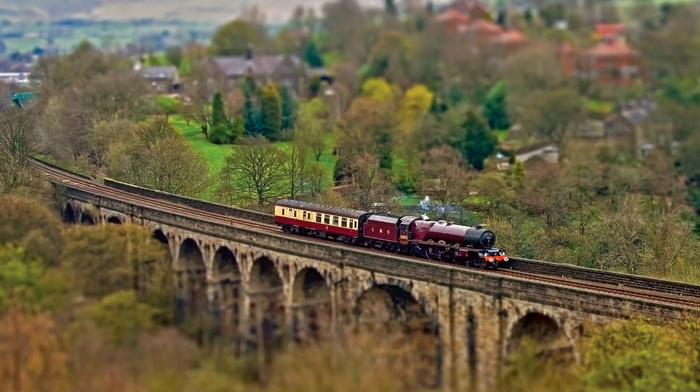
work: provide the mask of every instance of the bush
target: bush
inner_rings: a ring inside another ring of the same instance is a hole
[[[230,143],[232,138],[229,130],[226,126],[222,124],[215,127],[210,130],[209,134],[209,138],[212,143],[217,144],[226,144]]]

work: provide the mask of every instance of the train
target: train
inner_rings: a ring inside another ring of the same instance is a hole
[[[386,212],[370,212],[324,205],[287,199],[280,199],[275,204],[275,222],[283,232],[318,237],[342,242],[348,244],[374,248],[405,255],[410,255],[455,264],[475,267],[496,269],[507,266],[509,259],[504,251],[495,247],[496,234],[480,225],[472,227],[454,224],[454,222],[442,220],[434,221],[424,216],[420,217],[408,215],[399,216]]]

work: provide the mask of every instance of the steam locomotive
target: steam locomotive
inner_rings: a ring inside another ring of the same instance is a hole
[[[308,235],[342,241],[348,244],[359,245],[407,255],[411,255],[450,263],[496,269],[506,264],[510,260],[504,252],[494,247],[496,238],[494,233],[480,225],[473,227],[458,225],[443,220],[434,221],[414,216],[399,216],[388,213],[376,213],[329,206],[286,199],[282,199],[275,203],[275,223],[279,225],[284,232]]]

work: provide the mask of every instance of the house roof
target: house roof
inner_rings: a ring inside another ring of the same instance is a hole
[[[626,105],[615,113],[612,114],[606,118],[606,122],[612,121],[616,118],[623,118],[633,124],[637,124],[645,120],[656,107],[655,103],[650,99],[639,99],[641,100]]]
[[[596,34],[602,37],[604,36],[624,34],[625,28],[623,24],[619,23],[608,23],[610,24],[602,23],[598,23],[595,27]]]
[[[292,55],[288,57],[284,55],[257,55],[249,59],[243,56],[219,57],[212,58],[214,62],[227,77],[238,76],[243,76],[249,71],[256,75],[272,75],[287,58],[297,67],[301,65],[301,61],[298,56]]]
[[[510,28],[502,32],[504,33],[497,37],[496,38],[497,41],[503,43],[522,43],[528,40],[527,36],[518,30]]]
[[[497,34],[499,35],[503,33],[502,28],[498,25],[492,22],[480,19],[474,21],[467,26],[466,31],[473,32],[484,32],[492,34]]]
[[[583,56],[602,57],[614,57],[634,55],[639,55],[639,52],[635,50],[628,46],[625,42],[615,41],[611,41],[607,42],[601,42],[586,50],[581,53]]]
[[[436,16],[435,20],[442,23],[449,22],[454,22],[467,24],[469,21],[469,17],[461,12],[454,9],[450,8]]]
[[[179,76],[177,68],[171,65],[169,66],[153,66],[145,67],[141,69],[141,73],[144,78],[158,80],[175,79]]]

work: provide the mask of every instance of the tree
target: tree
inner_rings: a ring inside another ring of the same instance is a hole
[[[490,128],[494,130],[501,129],[508,129],[510,126],[510,122],[508,116],[506,103],[507,91],[507,86],[504,81],[500,81],[494,85],[487,95],[484,104],[484,116],[486,119]]]
[[[296,119],[296,104],[292,90],[288,86],[284,85],[280,88],[281,110],[281,114],[282,118],[281,125],[281,130],[285,131],[293,129]]]
[[[348,191],[350,199],[354,201],[354,207],[367,211],[377,209],[377,204],[384,202],[393,194],[392,190],[389,186],[386,170],[380,167],[380,162],[378,158],[368,154],[357,155],[348,165],[348,185],[350,186]]]
[[[6,195],[0,197],[0,223],[0,242],[6,244],[12,244],[25,250],[27,258],[41,260],[50,266],[58,265],[58,256],[63,245],[63,240],[61,234],[61,221],[56,214],[39,201],[15,196]]]
[[[10,191],[24,185],[29,179],[29,161],[30,155],[34,150],[37,145],[34,133],[34,119],[36,114],[28,111],[17,108],[8,108],[0,111],[0,180],[4,189]]]
[[[427,114],[433,100],[433,93],[425,86],[420,84],[414,86],[407,90],[399,105],[398,114],[399,120],[402,125],[402,131],[405,133],[409,132],[420,120],[425,114]]]
[[[141,227],[127,224],[126,225],[78,226],[65,231],[66,245],[61,255],[62,260],[69,264],[74,274],[75,284],[83,295],[90,298],[100,299],[122,291],[134,291],[139,301],[146,303],[155,310],[154,319],[162,323],[167,323],[172,320],[173,274],[167,249],[154,239],[149,231]]]
[[[112,144],[106,156],[110,174],[115,178],[138,185],[188,196],[196,196],[209,186],[209,168],[203,157],[193,149],[173,127],[166,117],[156,117],[141,125],[131,134],[125,135],[125,139]]]
[[[294,143],[305,146],[312,152],[316,162],[319,162],[322,154],[326,146],[326,132],[324,128],[324,123],[327,119],[328,113],[328,109],[325,103],[320,99],[317,98],[301,105],[299,112],[299,116],[294,133]]]
[[[284,163],[283,172],[288,183],[289,195],[290,198],[294,198],[297,194],[303,192],[308,173],[307,172],[307,168],[308,146],[302,143],[292,142],[283,148],[282,152]]]
[[[426,153],[421,166],[421,170],[423,178],[422,184],[423,194],[428,194],[437,200],[441,205],[460,204],[466,196],[470,176],[468,172],[467,164],[460,152],[450,146],[435,147]]]
[[[302,57],[305,62],[311,67],[315,68],[324,66],[324,62],[320,52],[319,51],[315,41],[311,38],[305,45],[302,53]]]
[[[281,130],[282,122],[282,111],[281,98],[275,85],[269,82],[261,91],[260,97],[261,115],[262,135],[266,137],[269,140],[274,140],[278,138]]]
[[[254,137],[260,135],[262,132],[259,109],[258,111],[253,100],[253,89],[247,86],[244,90],[244,96],[245,96],[243,112],[245,132],[247,136],[252,136]]]
[[[4,245],[0,243],[0,315],[9,307],[15,306],[20,307],[31,307],[37,304],[40,300],[41,291],[40,282],[44,269],[44,262],[41,260],[29,258],[23,249],[10,244]]]
[[[165,55],[167,59],[168,63],[176,67],[180,67],[183,61],[183,48],[180,46],[171,46],[167,48],[166,47],[166,51]]]
[[[484,162],[486,158],[495,153],[497,145],[497,138],[488,127],[485,121],[474,110],[469,110],[466,115],[466,118],[462,125],[459,139],[455,141],[455,145],[459,148],[467,160],[475,169],[480,170],[484,169]]]
[[[55,325],[51,318],[45,314],[31,315],[18,309],[12,309],[3,315],[0,321],[0,390],[16,392],[51,391],[69,391],[69,371],[68,356],[64,350],[64,343],[62,337],[57,334]]]
[[[217,91],[214,95],[212,102],[212,116],[211,120],[212,128],[222,125],[225,126],[228,122],[224,108],[224,105],[221,93]]]
[[[249,44],[257,48],[265,45],[267,40],[264,29],[254,24],[242,19],[236,19],[221,26],[214,32],[211,42],[211,50],[215,55],[224,56],[238,56],[245,55],[249,48]]]
[[[532,131],[545,137],[558,146],[560,150],[560,160],[562,155],[564,147],[569,135],[570,125],[576,121],[580,120],[583,110],[581,98],[574,90],[567,88],[561,88],[551,91],[537,91],[531,94],[528,101],[524,105],[523,111],[520,115],[518,119],[524,127]]]
[[[127,343],[133,344],[137,342],[138,337],[140,332],[147,332],[155,327],[154,319],[157,311],[149,305],[139,302],[134,291],[129,290],[125,291],[121,291],[110,294],[101,299],[99,303],[92,306],[86,310],[95,321],[97,325],[107,331],[112,344],[119,345]]]
[[[254,202],[261,206],[271,202],[285,193],[282,186],[284,181],[283,168],[285,163],[282,152],[273,144],[260,137],[254,138],[244,138],[241,143],[225,160],[225,165],[220,174],[222,181],[218,192],[221,199],[245,203]]]

